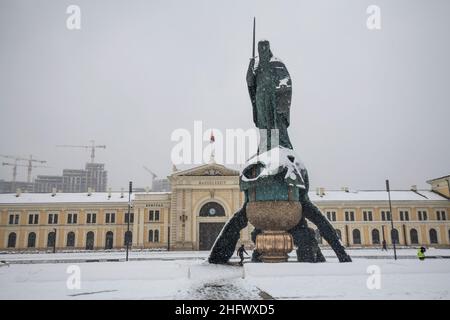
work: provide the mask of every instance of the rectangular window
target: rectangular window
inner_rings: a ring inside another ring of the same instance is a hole
[[[90,224],[95,224],[96,222],[96,213],[88,213],[87,216],[87,223]]]
[[[355,215],[354,211],[345,211],[345,220],[348,221],[355,221]]]
[[[105,222],[108,223],[115,223],[115,213],[106,213],[106,217]]]
[[[38,219],[39,215],[37,214],[30,214],[29,217],[28,223],[31,224],[38,224]]]
[[[446,212],[443,210],[440,210],[436,211],[437,220],[444,220],[442,221],[446,220]]]
[[[160,214],[159,210],[155,210],[155,221],[159,221],[160,219]]]
[[[368,210],[367,211],[363,211],[363,217],[364,221],[373,221],[373,215],[372,211]]]
[[[381,210],[382,220],[383,221],[390,221],[390,212],[385,210],[383,210],[382,212]]]
[[[130,213],[130,217],[131,217],[129,222],[132,223],[134,223],[134,213]],[[125,215],[125,223],[128,223],[128,219],[129,221],[128,217],[129,217],[127,212]]]
[[[436,213],[438,220],[447,220],[447,218],[444,210],[439,210],[437,211],[436,212]]]
[[[418,217],[419,221],[426,221],[427,219],[427,212],[424,210],[419,210],[418,213]]]
[[[154,221],[154,212],[155,211],[151,210],[149,212],[149,221]]]
[[[336,212],[334,211],[327,211],[326,214],[327,212],[327,217],[329,221],[336,221]]]
[[[57,224],[58,222],[58,214],[49,214],[48,217],[48,224]]]
[[[409,212],[407,211],[402,211],[404,210],[400,211],[400,220],[403,221],[409,221]]]
[[[9,215],[9,224],[12,225],[17,224],[15,225],[19,224],[19,214],[13,214]]]
[[[68,214],[67,221],[68,224],[76,224],[77,222],[77,214],[75,213],[73,214]]]

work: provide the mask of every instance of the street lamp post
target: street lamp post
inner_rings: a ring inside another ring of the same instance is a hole
[[[170,251],[170,226],[168,226],[168,231],[167,235],[168,233],[167,240],[167,251]]]
[[[132,183],[132,181],[130,181],[129,184],[129,188],[128,207],[128,211],[127,228],[126,237],[125,235],[126,241],[126,261],[128,261],[130,240],[130,223],[131,217],[130,213],[131,203]]]
[[[390,214],[391,228],[391,239],[393,244],[394,254],[394,259],[397,260],[396,247],[396,239],[394,239],[394,232],[393,215],[391,202],[390,191],[389,180],[386,180],[386,189],[388,193],[389,205]]]
[[[57,230],[58,229],[54,228],[54,238],[53,249],[53,253],[56,253],[56,241],[57,237],[56,239]]]

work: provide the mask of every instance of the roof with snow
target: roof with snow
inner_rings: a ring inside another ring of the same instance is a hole
[[[38,203],[36,204],[45,203],[124,203],[128,203],[128,193],[114,192],[109,193],[107,192],[92,192],[89,196],[88,193],[57,193],[53,195],[52,193],[22,193],[18,196],[14,193],[4,194],[0,194],[0,205],[9,204],[23,204]],[[135,195],[161,195],[170,194],[170,192],[140,192],[131,194],[131,200],[135,200]]]
[[[90,195],[87,193],[56,193],[53,197],[51,193],[23,193],[17,197],[15,193],[5,194],[0,194],[0,205],[17,204],[30,204],[34,203],[39,204],[64,203],[122,203],[126,204],[128,201],[128,194],[119,192],[94,192]],[[310,199],[315,202],[352,202],[363,201],[367,202],[376,201],[388,201],[388,196],[386,191],[369,190],[361,191],[329,191],[325,190],[323,196],[319,196],[313,191],[309,192]],[[426,190],[413,191],[407,190],[403,191],[399,190],[392,190],[391,195],[392,201],[450,201],[446,198],[434,192]],[[131,200],[135,200],[135,195],[167,195],[171,192],[145,192],[143,193],[132,193]]]
[[[315,192],[309,192],[309,196],[312,201],[382,201],[388,201],[388,195],[386,191],[379,190],[349,191],[326,191],[325,189],[324,195],[320,196]],[[391,201],[449,201],[448,199],[434,192],[426,190],[420,190],[416,191],[408,190],[391,190]]]

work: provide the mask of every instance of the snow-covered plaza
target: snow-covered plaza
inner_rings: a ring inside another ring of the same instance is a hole
[[[296,263],[293,255],[288,263],[273,264],[251,263],[247,262],[241,267],[234,265],[211,265],[204,262],[208,252],[131,252],[130,261],[124,262],[124,252],[112,252],[24,254],[0,254],[2,262],[0,269],[0,299],[334,299],[450,299],[450,258],[450,250],[431,249],[427,251],[429,258],[424,261],[417,260],[413,249],[398,250],[399,260],[391,259],[392,251],[367,250],[349,250],[353,258],[353,263],[338,263],[329,250],[324,250],[328,262],[319,264]],[[74,281],[74,276],[79,276],[79,289]]]

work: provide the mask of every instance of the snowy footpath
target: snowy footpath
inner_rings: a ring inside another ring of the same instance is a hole
[[[275,264],[247,263],[242,267],[231,265],[212,265],[205,263],[204,258],[193,255],[186,259],[173,257],[166,260],[129,261],[109,262],[2,264],[0,268],[0,299],[450,299],[450,259],[430,259],[423,261],[412,259],[375,259],[359,258],[354,254],[354,263],[338,263],[336,259],[331,258],[325,263],[315,264],[291,262]],[[10,255],[24,258],[30,255]],[[5,255],[1,255],[0,260],[7,260]],[[187,253],[175,253],[181,257]]]

